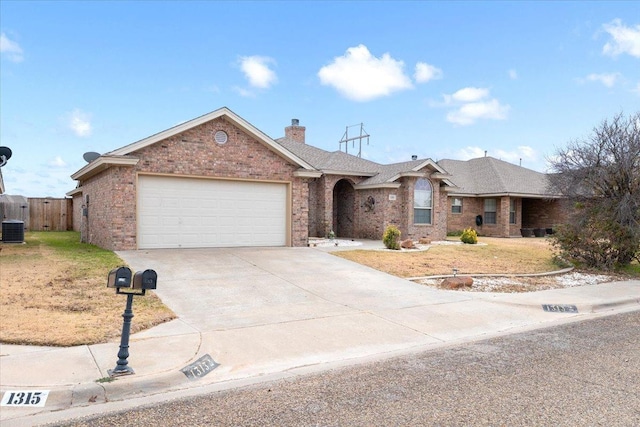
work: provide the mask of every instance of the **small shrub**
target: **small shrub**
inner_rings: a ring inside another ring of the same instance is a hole
[[[475,244],[478,242],[477,231],[471,228],[466,228],[468,229],[463,230],[460,239],[463,243],[468,244]]]
[[[456,231],[451,231],[447,232],[447,236],[452,237],[458,237],[462,235],[463,234],[463,230],[454,230]]]
[[[400,245],[399,241],[401,233],[397,227],[393,225],[387,226],[383,235],[383,242],[386,248],[396,250],[400,250]]]

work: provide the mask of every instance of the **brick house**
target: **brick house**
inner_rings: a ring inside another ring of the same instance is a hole
[[[82,240],[112,250],[169,248],[248,246],[307,246],[309,236],[325,236],[332,230],[340,237],[380,239],[385,227],[390,224],[398,226],[404,238],[442,239],[446,236],[448,203],[445,190],[452,185],[444,168],[428,158],[383,166],[339,151],[329,152],[305,144],[305,129],[295,121],[285,129],[285,137],[274,140],[228,109],[222,108],[102,155],[72,175],[79,185],[67,194],[74,199],[74,229],[81,232]]]
[[[285,128],[285,137],[277,140],[279,144],[306,161],[323,174],[318,178],[309,181],[309,236],[327,236],[331,230],[339,237],[380,239],[387,225],[396,225],[404,238],[420,238],[443,239],[446,235],[447,200],[445,190],[450,184],[447,173],[431,159],[415,159],[406,162],[384,165],[369,161],[340,151],[330,152],[305,144],[305,129],[294,120],[291,126]]]
[[[548,230],[565,220],[567,211],[566,200],[549,190],[548,175],[487,156],[466,161],[452,160],[442,160],[437,163],[450,174],[450,180],[454,186],[448,193],[448,215],[447,230],[452,233],[472,226],[483,236],[506,237],[521,236],[536,230]]]

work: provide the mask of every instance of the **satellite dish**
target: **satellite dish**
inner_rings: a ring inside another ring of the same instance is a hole
[[[101,156],[99,153],[93,152],[88,152],[83,155],[84,160],[89,163],[95,160]]]
[[[12,156],[12,152],[10,148],[8,147],[1,146],[0,149],[0,167],[4,166],[11,157]]]

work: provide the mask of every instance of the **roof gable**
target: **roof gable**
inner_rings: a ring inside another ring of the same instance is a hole
[[[290,151],[284,149],[271,138],[254,126],[236,114],[226,107],[223,107],[214,111],[170,128],[158,133],[110,152],[106,155],[115,156],[126,155],[191,129],[208,122],[224,116],[230,120],[236,125],[257,139],[262,144],[282,157],[304,169],[313,169],[313,167]]]

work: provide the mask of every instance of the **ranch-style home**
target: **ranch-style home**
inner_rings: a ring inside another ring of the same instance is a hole
[[[519,166],[491,157],[486,156],[465,161],[444,159],[437,163],[451,175],[450,181],[455,185],[449,192],[448,232],[454,232],[470,227],[476,229],[480,235],[500,237],[529,236],[533,234],[539,236],[549,233],[566,219],[567,208],[565,199],[550,190],[548,175]]]
[[[67,194],[74,199],[74,229],[81,232],[82,240],[112,250],[249,246],[308,246],[309,237],[327,236],[332,230],[337,237],[380,239],[387,225],[394,224],[402,231],[402,238],[442,240],[447,233],[451,194],[461,189],[441,162],[437,163],[429,159],[416,159],[396,164],[382,165],[340,151],[328,152],[305,143],[305,128],[295,120],[284,129],[284,137],[274,140],[226,107],[215,111],[99,156],[71,176],[79,184]],[[459,197],[465,201],[482,196],[461,192]],[[471,202],[466,202],[463,213],[471,215]]]

